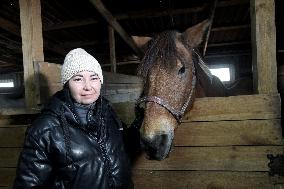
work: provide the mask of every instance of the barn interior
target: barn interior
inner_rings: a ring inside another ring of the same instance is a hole
[[[243,80],[242,93],[247,94],[253,93],[252,73],[253,69],[251,51],[250,0],[199,0],[183,1],[161,0],[125,0],[121,1],[109,0],[99,1],[57,0],[41,0],[41,9],[44,56],[44,61],[62,65],[65,55],[72,49],[80,47],[85,49],[96,57],[101,64],[104,71],[114,71],[111,62],[115,62],[115,72],[132,75],[136,75],[136,70],[140,60],[138,51],[132,44],[129,36],[152,36],[166,30],[177,30],[182,32],[187,28],[207,19],[212,19],[212,24],[199,50],[204,56],[205,61],[210,69],[223,68],[230,68],[230,79],[224,83],[230,85],[237,81]],[[2,87],[1,91],[2,95],[8,93],[13,96],[21,96],[23,91],[23,61],[20,16],[19,2],[15,0],[2,0],[0,6],[0,63],[1,81],[14,81],[15,89]],[[283,7],[283,1],[275,0],[276,47],[278,68],[283,64],[284,41],[282,33],[284,29],[283,14],[280,7]],[[110,41],[109,35],[114,35],[114,40]]]
[[[282,33],[284,32],[284,13],[280,10],[284,5],[283,0],[129,0],[0,0],[0,85],[0,156],[0,189],[10,189],[15,177],[18,158],[22,148],[26,130],[38,115],[41,105],[37,98],[41,95],[49,96],[51,91],[41,91],[43,84],[37,76],[42,73],[47,78],[49,89],[58,89],[59,71],[65,56],[71,49],[81,47],[94,56],[101,64],[107,81],[109,96],[120,117],[128,124],[132,122],[135,116],[133,109],[135,101],[140,93],[141,81],[136,75],[141,58],[141,52],[133,43],[130,36],[153,36],[165,30],[176,30],[182,32],[186,29],[206,19],[211,19],[212,23],[199,49],[209,69],[228,68],[231,79],[223,82],[227,87],[239,83],[238,96],[201,98],[195,99],[194,106],[184,117],[175,134],[173,150],[165,161],[151,161],[142,156],[138,157],[133,169],[133,180],[137,189],[158,188],[185,189],[236,188],[240,189],[255,188],[261,189],[274,188],[284,188],[283,155],[283,128],[281,106],[281,96],[284,91],[284,41]]]

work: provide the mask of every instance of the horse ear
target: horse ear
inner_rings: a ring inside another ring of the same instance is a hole
[[[184,35],[184,36],[191,45],[191,46],[196,47],[203,41],[203,37],[210,24],[210,23],[209,19],[207,19],[202,22],[187,29],[182,35]]]
[[[132,36],[132,40],[133,39],[135,43],[138,47],[143,49],[143,48],[152,38],[151,37],[137,36]]]

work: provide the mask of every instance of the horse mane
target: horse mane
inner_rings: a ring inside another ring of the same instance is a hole
[[[177,52],[175,43],[176,35],[177,32],[173,30],[169,30],[161,33],[156,36],[150,41],[149,42],[147,46],[148,47],[142,60],[138,68],[138,75],[143,76],[141,77],[146,78],[149,71],[153,67],[155,63],[159,63],[161,66],[165,66],[169,67],[174,65],[169,64],[175,60],[177,56],[179,56]]]

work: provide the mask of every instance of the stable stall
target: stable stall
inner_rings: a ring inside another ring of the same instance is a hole
[[[175,134],[174,147],[168,158],[162,161],[146,160],[144,153],[139,156],[133,167],[133,180],[137,189],[154,188],[169,188],[173,189],[198,188],[283,188],[284,184],[282,164],[275,162],[283,160],[284,145],[281,124],[281,100],[277,88],[276,37],[274,18],[274,0],[250,0],[251,22],[253,68],[254,94],[237,96],[201,98],[195,100],[192,110],[187,113]],[[23,142],[26,128],[38,114],[43,103],[53,94],[62,87],[59,80],[60,65],[49,62],[45,62],[43,49],[40,4],[40,0],[20,0],[21,18],[21,33],[23,45],[23,55],[25,94],[24,106],[16,108],[5,108],[0,110],[0,189],[10,188],[14,179],[17,161]],[[103,95],[110,100],[121,118],[125,123],[130,124],[134,119],[134,104],[142,89],[142,82],[139,77],[111,72],[104,72],[105,82],[103,86]],[[114,23],[113,28],[120,28]],[[114,62],[112,70],[116,70]]]

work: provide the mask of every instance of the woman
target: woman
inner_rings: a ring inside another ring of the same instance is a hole
[[[130,172],[129,162],[124,149],[122,137],[122,125],[107,100],[101,97],[100,92],[103,81],[102,71],[100,65],[95,58],[82,49],[78,48],[71,51],[66,55],[61,73],[61,79],[64,86],[63,90],[56,93],[42,111],[39,117],[27,131],[24,145],[19,160],[16,177],[14,184],[14,189],[26,189],[30,188],[45,189],[84,189],[133,188]]]

